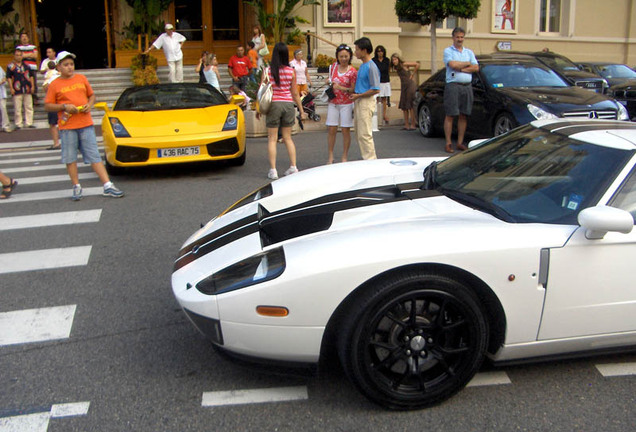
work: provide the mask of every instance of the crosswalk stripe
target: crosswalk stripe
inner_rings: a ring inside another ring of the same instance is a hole
[[[20,156],[27,156],[38,155],[49,156],[56,155],[58,159],[60,158],[59,154],[59,150],[50,151],[45,149],[31,149],[33,150],[19,151],[15,151],[7,152],[9,151],[0,152],[0,156],[13,156],[11,157]],[[102,145],[98,145],[98,150],[103,151],[104,147]]]
[[[45,161],[49,161],[60,160],[60,155],[55,156],[37,157],[32,158],[12,159],[0,159],[0,165],[5,165],[23,163],[39,163]]]
[[[0,274],[36,270],[52,269],[66,267],[87,265],[89,260],[92,246],[80,246],[78,247],[70,247],[18,252],[0,254]]]
[[[7,174],[12,173],[10,174],[21,172],[32,172],[50,170],[66,170],[66,164],[48,164],[44,165],[40,165],[34,166],[24,167],[2,168],[3,173]],[[78,166],[79,169],[79,163]]]
[[[76,305],[63,306],[24,310],[0,313],[0,346],[39,342],[69,338],[76,309]]]
[[[43,192],[19,193],[12,195],[10,199],[0,200],[0,205],[21,202],[65,198],[71,199],[72,191],[70,187],[67,189]],[[103,186],[98,187],[82,188],[83,197],[90,196],[103,195]]]
[[[36,177],[21,177],[17,178],[19,185],[38,184],[48,183],[59,182],[65,181],[70,183],[70,177],[66,174],[61,175],[40,176]],[[78,176],[79,180],[91,179],[98,178],[97,174],[92,171],[91,172],[79,173]]]
[[[501,371],[494,371],[492,372],[483,372],[476,374],[473,378],[467,385],[467,387],[485,386],[494,385],[502,385],[511,384],[511,380],[505,372]]]
[[[37,413],[18,416],[0,418],[0,432],[14,432],[18,431],[39,432],[47,432],[50,416],[50,412],[45,412],[43,413]]]
[[[57,418],[86,415],[88,412],[90,406],[90,402],[75,402],[77,403],[56,404],[51,407],[50,413],[52,418]]]
[[[26,215],[11,217],[6,217],[0,218],[0,231],[41,227],[86,223],[98,222],[101,215],[101,209],[77,211],[31,215]]]
[[[628,363],[599,364],[595,366],[604,377],[624,376],[631,375],[636,375],[636,362],[630,362]]]
[[[14,432],[18,431],[39,432],[46,432],[49,424],[49,420],[53,418],[62,418],[66,417],[87,415],[89,410],[90,402],[76,402],[78,403],[57,404],[52,406],[50,411],[38,412],[7,417],[0,417],[0,432]]]
[[[206,407],[232,405],[236,405],[258,403],[265,403],[304,400],[308,399],[308,392],[306,386],[297,386],[293,387],[286,387],[261,389],[243,390],[204,392],[202,398],[202,406]]]

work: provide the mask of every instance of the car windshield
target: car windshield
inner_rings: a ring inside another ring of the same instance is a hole
[[[586,143],[555,132],[526,125],[452,157],[430,168],[436,173],[425,172],[425,188],[438,190],[449,197],[470,206],[494,215],[505,221],[562,224],[577,224],[577,214],[584,208],[596,205],[601,196],[620,170],[633,155],[633,151],[623,150]]]
[[[574,63],[569,60],[559,57],[541,56],[541,60],[551,68],[561,72],[570,71],[579,71],[579,69]]]
[[[619,64],[609,64],[605,65],[597,65],[599,71],[603,77],[608,79],[617,78],[625,78],[636,79],[636,72],[630,68],[625,65]]]
[[[534,64],[523,64],[488,64],[481,66],[480,71],[487,85],[494,88],[511,87],[566,87],[569,85],[561,79],[558,75],[551,70]]]
[[[217,90],[211,86],[194,84],[189,85],[179,84],[164,84],[130,88],[124,91],[116,103],[113,109],[115,111],[147,111],[170,110],[203,108],[217,105],[228,104],[227,99]]]

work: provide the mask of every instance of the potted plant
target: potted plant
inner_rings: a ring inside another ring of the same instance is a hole
[[[314,64],[316,65],[318,73],[325,73],[329,71],[329,67],[334,63],[335,63],[336,59],[327,55],[323,54],[318,54],[315,59]]]
[[[117,67],[128,67],[132,66],[133,58],[145,49],[142,43],[143,38],[145,38],[146,44],[151,41],[150,36],[160,34],[163,30],[163,23],[159,21],[160,14],[168,8],[172,0],[126,0],[127,4],[133,9],[133,20],[128,23],[120,34],[123,38],[115,52]]]
[[[151,56],[144,54],[137,54],[132,60],[131,69],[133,74],[132,79],[133,85],[138,86],[157,84],[159,84],[159,80],[157,74],[157,59]]]

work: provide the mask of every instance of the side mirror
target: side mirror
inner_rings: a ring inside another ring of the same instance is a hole
[[[94,108],[101,110],[105,112],[109,111],[108,106],[106,102],[99,102],[94,105]]]
[[[230,104],[235,104],[233,105],[241,106],[245,104],[245,97],[241,95],[232,95],[230,98]]]
[[[629,212],[617,208],[606,206],[596,206],[582,210],[578,215],[577,219],[580,226],[586,229],[586,238],[591,239],[601,239],[609,232],[618,232],[626,234],[631,232],[634,226],[634,219]]]

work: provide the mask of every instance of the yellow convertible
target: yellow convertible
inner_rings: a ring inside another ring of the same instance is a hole
[[[243,96],[232,96],[229,101],[221,92],[206,84],[184,83],[173,83],[128,88],[121,95],[110,111],[106,103],[99,103],[94,106],[105,111],[102,123],[106,165],[108,171],[114,174],[126,167],[220,160],[228,160],[237,165],[243,165],[246,159],[244,114],[238,104],[244,101]]]

